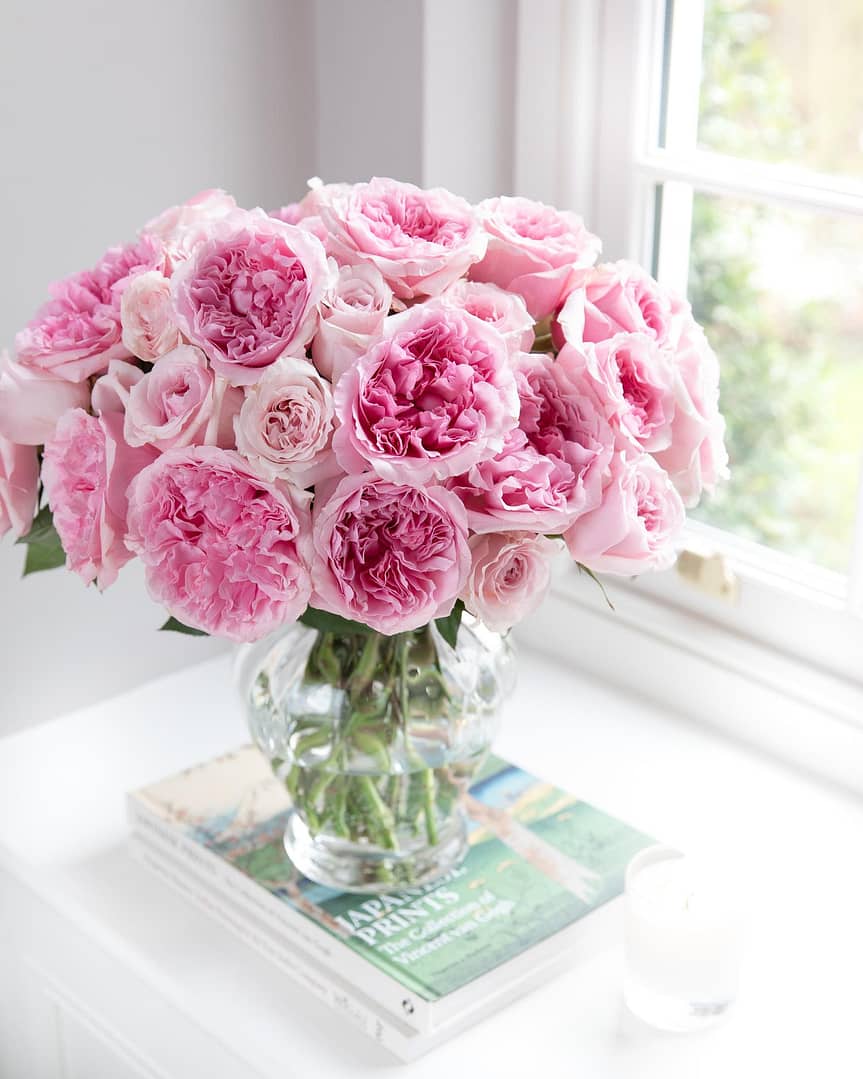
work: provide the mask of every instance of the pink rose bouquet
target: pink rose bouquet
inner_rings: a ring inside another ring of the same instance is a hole
[[[151,595],[170,612],[172,627],[252,642],[291,622],[365,628],[387,636],[410,632],[437,620],[451,634],[463,610],[501,633],[535,610],[549,587],[553,558],[564,552],[591,572],[632,575],[671,564],[688,507],[727,475],[717,361],[687,304],[631,263],[597,264],[601,244],[576,215],[521,198],[492,198],[474,206],[449,192],[378,178],[367,183],[320,185],[279,211],[243,210],[223,191],[207,191],[154,217],[132,242],[110,249],[94,266],[53,285],[47,302],[17,337],[14,355],[0,357],[0,527],[29,544],[28,571],[64,563],[85,581],[109,588],[126,562],[141,559]]]

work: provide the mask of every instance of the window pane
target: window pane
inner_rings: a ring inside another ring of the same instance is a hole
[[[698,123],[698,143],[706,149],[764,161],[786,163],[822,172],[835,172],[860,179],[863,173],[863,4],[860,0],[831,0],[817,4],[814,0],[705,0],[702,75]],[[677,8],[689,0],[677,0]]]
[[[732,478],[729,484],[695,513],[702,520],[843,573],[849,568],[863,429],[863,219],[781,208],[695,193],[692,209],[691,252],[688,291],[695,312],[720,358],[722,373],[722,408],[727,419]]]

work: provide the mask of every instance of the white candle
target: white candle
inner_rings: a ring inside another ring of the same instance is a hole
[[[737,990],[741,936],[739,908],[728,878],[667,847],[650,847],[635,857],[627,870],[625,925],[626,968],[624,994],[630,1010],[652,1025],[671,1030],[698,1029],[721,1018],[735,998]]]

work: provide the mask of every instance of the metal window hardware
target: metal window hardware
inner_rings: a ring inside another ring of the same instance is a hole
[[[679,553],[676,564],[678,575],[692,587],[704,594],[730,604],[735,604],[739,597],[739,582],[737,577],[724,556],[717,552],[704,553],[686,549]]]

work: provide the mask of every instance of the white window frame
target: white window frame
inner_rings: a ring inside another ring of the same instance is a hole
[[[607,580],[617,610],[612,614],[571,567],[561,574],[555,586],[556,613],[545,615],[540,630],[555,647],[601,675],[646,692],[681,711],[697,714],[758,739],[771,748],[863,786],[863,773],[848,773],[848,736],[853,732],[857,762],[863,746],[863,469],[850,580],[696,522],[686,526],[685,548],[720,552],[739,583],[739,600],[732,604],[701,594],[674,572],[628,581]],[[863,185],[705,153],[680,152],[672,143],[660,151],[651,144],[660,97],[653,79],[661,77],[665,3],[661,0],[518,0],[514,189],[518,193],[578,210],[603,240],[607,258],[627,257],[650,267],[655,184],[682,185],[663,205],[663,228],[689,229],[686,198],[691,212],[691,183],[701,190],[842,213],[863,213]],[[684,17],[674,31],[698,37],[677,54],[683,62],[700,63],[701,2],[677,0]],[[673,81],[687,74],[669,71],[672,131],[698,122],[693,95],[674,95]],[[660,278],[685,288],[688,267],[681,258],[658,266]],[[581,612],[591,640],[563,631],[562,617],[572,626],[573,605]],[[694,677],[713,686],[709,699],[692,691]]]

